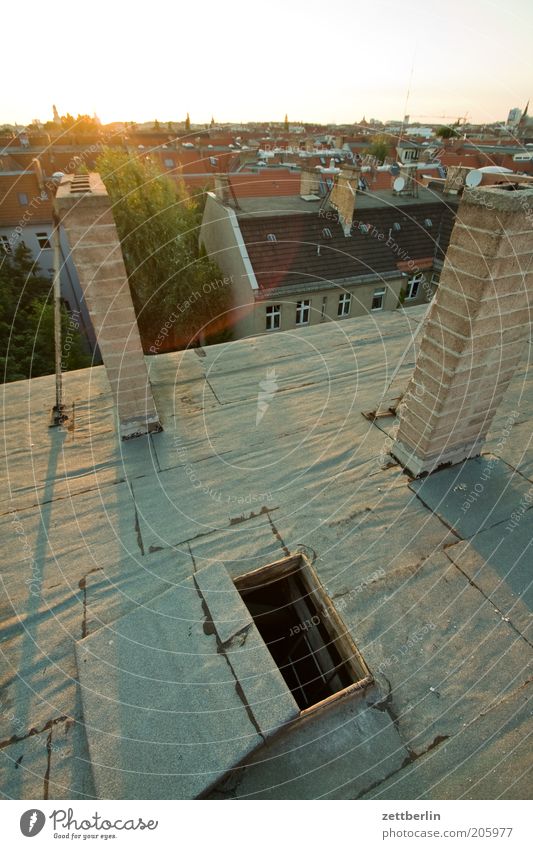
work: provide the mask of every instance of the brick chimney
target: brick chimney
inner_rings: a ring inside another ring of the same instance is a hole
[[[350,235],[356,203],[356,194],[360,172],[360,168],[356,166],[345,166],[337,176],[329,199],[330,203],[336,210],[338,214],[340,222],[346,236]]]
[[[301,170],[300,181],[300,196],[319,195],[319,188],[320,176],[314,168],[304,165]]]
[[[92,174],[78,176],[68,175],[63,178],[55,196],[55,211],[68,236],[73,260],[77,270],[83,295],[91,317],[117,408],[122,439],[126,439],[162,429],[155,405],[149,380],[120,244],[107,192],[99,174]]]
[[[392,453],[406,469],[416,476],[479,454],[494,415],[521,358],[530,333],[533,295],[533,188],[524,185],[515,190],[505,185],[464,190],[437,291],[425,324],[414,373],[398,411],[400,423]]]

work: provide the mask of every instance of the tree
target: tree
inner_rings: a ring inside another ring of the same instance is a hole
[[[436,136],[442,139],[446,139],[455,138],[459,135],[457,131],[458,123],[457,123],[452,126],[448,126],[446,125],[438,127],[436,131]]]
[[[364,152],[376,157],[382,164],[389,154],[390,146],[390,141],[386,135],[380,134],[372,138],[369,146]]]
[[[185,124],[185,128],[188,132],[191,128],[191,125],[189,113],[188,112],[186,117]]]
[[[25,244],[20,242],[11,256],[5,256],[0,262],[0,341],[1,347],[0,364],[5,382],[54,373],[55,368],[54,335],[54,316],[51,281],[42,274]],[[67,311],[62,309],[62,322],[64,338],[68,329],[70,337],[69,343],[68,370],[90,366],[90,357],[83,351],[81,335],[69,325]]]
[[[160,125],[158,120],[156,119],[155,118],[153,126],[153,130],[158,131],[160,130]]]
[[[218,266],[207,258],[198,246],[198,230],[201,220],[201,210],[188,196],[183,186],[163,175],[154,162],[129,157],[126,153],[108,148],[97,160],[97,167],[105,183],[113,205],[113,212],[121,243],[144,349],[148,354],[159,342],[162,327],[170,321],[169,337],[174,348],[184,348],[202,336],[210,342],[222,341],[230,337],[226,313],[231,304],[230,287],[219,282],[224,278]]]

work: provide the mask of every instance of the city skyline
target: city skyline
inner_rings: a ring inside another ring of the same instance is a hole
[[[61,114],[98,114],[104,124],[114,121],[182,120],[188,111],[194,124],[208,123],[213,115],[218,123],[281,120],[286,113],[293,123],[350,124],[372,117],[382,121],[409,116],[418,123],[450,123],[463,116],[475,124],[503,121],[512,107],[523,109],[530,95],[528,42],[533,31],[533,10],[527,0],[511,0],[504,12],[491,0],[475,0],[466,7],[453,0],[441,11],[435,3],[420,5],[408,0],[399,8],[389,0],[379,0],[371,8],[339,0],[332,15],[320,2],[283,4],[275,0],[266,8],[252,8],[237,0],[229,7],[211,1],[180,14],[165,0],[159,3],[148,20],[140,3],[129,4],[127,11],[95,1],[91,19],[62,0],[51,2],[45,19],[41,7],[31,0],[28,8],[39,26],[28,29],[23,61],[14,42],[4,45],[5,63],[17,68],[17,85],[4,92],[1,122],[26,125],[36,118],[49,121],[53,102]],[[47,87],[35,84],[42,72],[42,49],[46,49]],[[503,49],[510,39],[513,44],[512,55]],[[506,61],[497,61],[499,49]]]

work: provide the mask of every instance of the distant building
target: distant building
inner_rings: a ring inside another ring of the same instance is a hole
[[[256,186],[256,196],[252,197],[230,179],[218,182],[216,193],[208,193],[200,236],[201,241],[210,256],[233,281],[235,315],[234,334],[236,338],[334,321],[357,315],[374,314],[428,301],[434,292],[454,220],[457,197],[444,197],[437,192],[408,185],[408,178],[403,179],[404,191],[394,191],[390,173],[378,172],[389,183],[386,189],[372,190],[372,173],[353,166],[330,174],[307,170],[300,171],[298,194],[294,189],[295,174],[287,175],[288,192],[274,189],[266,168]],[[330,183],[329,194],[321,199],[319,185],[324,176]]]
[[[13,253],[22,241],[30,251],[40,270],[52,280],[54,272],[54,255],[52,239],[53,224],[53,198],[56,188],[49,175],[44,174],[37,158],[26,168],[22,168],[11,155],[0,152],[0,256]],[[88,311],[81,292],[77,272],[70,257],[70,250],[65,232],[60,228],[61,292],[66,309],[80,316],[78,323],[88,351],[94,353],[96,346],[95,337]]]

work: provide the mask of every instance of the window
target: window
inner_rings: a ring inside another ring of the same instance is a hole
[[[360,223],[359,226],[360,231],[364,234],[368,234],[369,230],[370,230],[369,225],[364,223]]]
[[[424,224],[427,229],[431,229],[433,225],[432,219],[428,218],[427,217],[424,221]]]
[[[18,196],[19,201],[20,205],[28,205],[28,197],[26,193],[19,193]]]
[[[165,166],[169,168],[173,168],[175,164],[174,160],[171,158],[167,158],[163,161],[165,162]]]
[[[50,249],[51,247],[48,235],[46,232],[37,232],[36,236],[39,247],[41,250],[46,249]]]
[[[298,301],[296,307],[296,325],[304,325],[309,323],[310,309],[310,300],[305,300],[301,301]]]
[[[272,242],[276,242],[277,240],[276,235],[272,233],[269,233],[267,236],[267,241]]]
[[[423,274],[419,273],[414,275],[408,282],[407,290],[406,299],[409,300],[417,298],[420,285],[423,281],[425,279]]]
[[[372,301],[371,310],[374,311],[382,310],[384,306],[385,289],[376,289],[373,294]]]
[[[401,225],[399,222],[395,222],[394,224],[393,222],[393,230],[398,231],[402,230],[401,229]]]
[[[322,231],[322,235],[324,239],[332,239],[332,234],[331,229],[326,227]]]
[[[339,296],[338,309],[338,316],[341,317],[349,315],[350,311],[351,303],[351,293],[344,293]]]
[[[5,254],[12,254],[12,248],[11,243],[8,237],[4,235],[0,235],[0,246]]]
[[[266,331],[276,330],[280,329],[280,323],[281,309],[280,305],[266,306]]]
[[[371,676],[346,627],[311,566],[302,555],[296,555],[261,568],[235,579],[234,584],[301,711],[306,711],[333,699],[348,690],[355,690],[371,682]]]
[[[324,321],[326,317],[327,297],[328,296],[324,296],[322,299],[321,314],[321,321]]]

